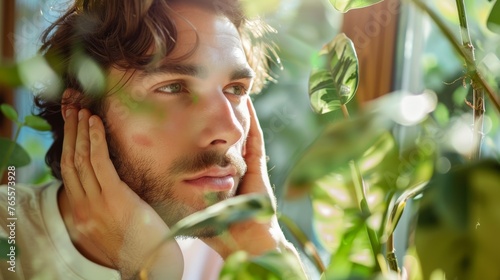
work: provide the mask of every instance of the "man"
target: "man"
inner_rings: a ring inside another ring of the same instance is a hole
[[[255,193],[265,194],[275,203],[268,178],[262,135],[249,94],[260,86],[263,73],[262,53],[252,45],[247,33],[249,21],[244,18],[237,1],[224,0],[78,1],[44,33],[42,51],[62,78],[64,88],[58,98],[50,99],[51,92],[42,93],[37,100],[42,115],[53,127],[54,143],[48,152],[46,159],[59,183],[33,189],[18,187],[17,194],[18,215],[17,242],[19,253],[14,274],[8,270],[9,264],[1,263],[3,279],[134,279],[147,264],[152,251],[156,253],[149,273],[159,279],[182,279],[183,270],[198,269],[182,258],[183,252],[176,242],[158,246],[170,227],[183,218],[210,205],[234,196]],[[275,250],[296,252],[285,239],[274,216],[268,224],[249,221],[237,223],[222,234],[210,227],[194,234],[224,259],[235,251],[243,250],[254,256]],[[81,70],[96,62],[106,75],[104,87],[100,88],[99,77]]]

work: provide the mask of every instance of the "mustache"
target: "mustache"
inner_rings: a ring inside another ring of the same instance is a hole
[[[168,170],[169,174],[196,173],[204,170],[214,166],[226,167],[232,164],[235,168],[239,177],[243,177],[247,170],[247,166],[243,157],[233,150],[226,154],[222,154],[216,151],[210,150],[212,151],[205,151],[192,155],[176,159]]]

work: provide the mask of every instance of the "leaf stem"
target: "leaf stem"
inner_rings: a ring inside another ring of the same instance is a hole
[[[354,187],[356,196],[356,200],[359,204],[359,206],[363,220],[371,216],[371,212],[368,205],[366,198],[366,192],[365,183],[358,165],[354,160],[350,160],[349,164],[351,171],[351,176],[354,183]],[[369,226],[365,221],[365,225],[370,243],[374,260],[377,265],[376,267],[376,271],[381,271],[380,263],[378,261],[378,256],[380,249],[380,244],[377,235],[376,231]],[[345,119],[349,119],[349,113],[347,108],[345,104],[340,105]]]
[[[437,14],[433,11],[425,4],[420,0],[413,0],[412,2],[419,8],[428,14],[435,24],[436,24],[443,34],[448,40],[452,46],[460,55],[465,61],[467,65],[468,69],[470,69],[469,73],[471,80],[475,82],[477,87],[482,87],[493,105],[499,114],[500,112],[500,101],[497,95],[494,91],[488,84],[485,80],[482,74],[476,67],[474,59],[471,55],[458,41],[453,34],[453,33],[446,25]]]
[[[302,248],[305,253],[311,260],[316,266],[316,267],[320,273],[324,273],[326,270],[326,268],[322,261],[318,251],[315,245],[308,238],[302,230],[297,226],[293,220],[288,217],[284,215],[279,215],[278,219],[286,226],[302,247]]]
[[[349,119],[350,117],[348,110],[346,106],[346,104],[341,104],[340,108],[341,108],[343,115],[345,119]]]
[[[461,34],[463,46],[470,52],[469,54],[474,58],[473,47],[471,43],[471,40],[468,27],[468,24],[466,12],[465,5],[463,0],[456,0],[457,6],[458,14],[461,30]]]
[[[350,160],[349,164],[351,171],[351,175],[353,179],[356,197],[362,216],[365,221],[365,225],[372,250],[372,254],[377,265],[377,271],[381,271],[380,265],[377,260],[380,249],[380,244],[377,236],[376,231],[366,224],[366,219],[371,216],[371,212],[368,205],[366,198],[366,191],[365,184],[358,166],[354,160]]]
[[[480,158],[481,146],[483,138],[483,124],[485,108],[484,97],[484,87],[477,85],[477,82],[471,78],[471,84],[473,92],[473,102],[472,106],[473,112],[473,148],[469,158],[472,160],[476,160]],[[466,62],[467,73],[473,73],[477,72],[477,68],[475,62],[474,48],[470,37],[465,6],[464,0],[456,0],[457,7],[461,30],[462,43],[464,51],[471,60],[470,62]]]
[[[385,227],[389,229],[387,233],[384,232],[382,235],[383,240],[387,235],[386,248],[386,258],[389,264],[389,266],[393,271],[400,272],[398,267],[397,260],[395,253],[394,242],[394,232],[406,206],[406,202],[410,199],[423,192],[428,186],[428,182],[424,181],[411,187],[400,195],[395,202],[390,213],[390,215]]]

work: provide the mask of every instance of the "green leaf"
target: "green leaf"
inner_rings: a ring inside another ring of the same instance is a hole
[[[260,194],[249,194],[234,197],[215,204],[201,211],[195,213],[181,220],[171,228],[170,236],[191,236],[200,230],[210,229],[219,232],[228,228],[233,223],[244,220],[255,218],[262,220],[268,220],[274,213],[270,199],[264,195]]]
[[[443,103],[439,103],[433,113],[434,117],[440,126],[445,127],[449,122],[450,118],[450,114],[448,108]]]
[[[238,251],[227,258],[220,274],[219,279],[224,280],[243,280],[241,279],[256,280],[264,279],[273,280],[278,280],[282,279],[293,280],[305,279],[300,268],[301,266],[290,252],[281,252],[271,251],[261,256],[251,258],[249,254],[243,251]]]
[[[390,217],[387,219],[387,223],[384,229],[384,233],[382,239],[386,239],[389,235],[393,233],[403,213],[406,206],[407,201],[422,193],[426,188],[428,186],[427,183],[422,183],[407,190],[400,195],[392,207],[392,209],[390,212]]]
[[[250,195],[238,196],[216,204],[202,211],[196,213],[180,221],[172,227],[172,232],[178,235],[191,235],[191,232],[208,227],[214,228],[217,230],[225,230],[233,223],[253,218],[258,218],[264,220],[269,219],[274,213],[270,199],[264,195],[256,194]]]
[[[27,165],[31,162],[31,158],[24,148],[17,143],[11,140],[6,138],[0,137],[0,159],[2,163],[0,163],[0,169],[10,166],[21,167]],[[7,157],[9,152],[11,152],[9,158],[5,161]]]
[[[305,279],[301,270],[301,264],[297,260],[290,252],[286,251],[280,252],[275,251],[271,251],[263,255],[255,258],[252,261],[254,264],[265,269],[266,273],[256,279],[271,279],[265,276],[268,275],[276,275],[277,279],[288,279],[292,280],[297,279]]]
[[[258,17],[275,11],[279,8],[281,1],[282,0],[242,0],[241,3],[246,16],[250,18]],[[217,1],[214,2],[217,3]]]
[[[351,9],[355,9],[367,7],[380,2],[384,0],[330,0],[328,1],[332,4],[335,9],[339,11],[344,13],[350,10]]]
[[[18,115],[15,109],[10,105],[6,103],[4,103],[0,105],[0,109],[3,114],[10,120],[16,123],[18,122]]]
[[[254,279],[251,273],[247,269],[249,262],[249,255],[244,251],[238,251],[238,252],[231,254],[225,261],[220,273],[219,278],[221,280],[237,280],[241,279],[243,280],[250,279]]]
[[[13,88],[16,87],[23,85],[23,83],[20,75],[18,70],[18,66],[16,65],[7,65],[1,62],[0,67],[0,85],[2,85]]]
[[[21,79],[23,86],[36,93],[40,93],[42,92],[49,98],[56,98],[55,94],[61,91],[62,87],[62,81],[49,62],[48,58],[39,54],[28,59],[18,63],[17,67],[20,79]],[[53,62],[53,65],[61,65],[61,59]]]
[[[25,124],[30,127],[36,130],[41,131],[49,131],[51,128],[50,124],[44,119],[40,117],[32,115],[29,115],[25,117]]]
[[[500,267],[498,263],[500,256],[500,244],[497,239],[500,231],[500,162],[491,159],[465,165],[455,166],[446,174],[436,173],[419,203],[418,221],[415,233],[415,243],[420,262],[423,275],[422,279],[431,279],[430,276],[435,270],[440,269],[446,274],[446,279],[498,279],[500,275]]]
[[[93,95],[93,97],[97,98],[101,97],[104,93],[106,84],[106,75],[103,69],[99,65],[96,61],[79,49],[76,50],[69,65],[70,69],[76,76],[79,82],[83,87],[84,91],[88,94]]]
[[[14,252],[17,256],[19,253],[17,246],[13,245],[8,243],[8,239],[6,238],[0,238],[0,259],[5,259],[9,260],[9,255],[7,255],[11,253],[11,247],[14,247]]]
[[[338,109],[343,105],[347,104],[354,96],[358,86],[358,60],[354,46],[351,40],[345,34],[341,33],[335,37],[332,41],[325,45],[316,58],[309,80],[309,93],[311,105],[314,111],[321,114],[327,113]]]
[[[496,1],[491,11],[487,21],[487,25],[490,30],[497,33],[500,33],[500,1]]]
[[[294,221],[285,215],[279,215],[279,221],[288,229],[295,239],[299,242],[300,246],[303,251],[311,261],[311,262],[315,264],[318,271],[324,271],[324,265],[319,254],[318,250],[314,244]]]
[[[233,197],[210,206],[203,210],[194,213],[184,218],[171,227],[169,234],[165,236],[162,242],[157,248],[161,248],[161,245],[169,242],[177,236],[197,236],[201,234],[214,234],[221,233],[234,223],[252,218],[262,222],[268,221],[275,213],[273,206],[269,197],[263,194],[247,194]],[[153,251],[142,270],[148,271],[157,253]],[[255,279],[242,277],[237,279]]]
[[[331,279],[343,279],[349,275],[354,264],[350,259],[351,252],[354,245],[356,239],[364,228],[362,221],[358,220],[355,225],[349,228],[341,237],[342,241],[338,249],[332,258],[330,264],[327,269],[322,278],[328,280]]]
[[[356,118],[346,120],[328,125],[324,130],[305,152],[292,169],[289,178],[290,184],[298,186],[313,182],[327,175],[338,168],[346,165],[350,160],[358,158],[369,148],[377,142],[379,138],[392,124],[386,120],[378,118],[376,114],[366,114]]]

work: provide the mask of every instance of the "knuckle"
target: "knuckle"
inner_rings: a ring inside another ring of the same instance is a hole
[[[77,168],[78,178],[79,176],[80,181],[85,181],[87,178],[87,173],[85,168]]]
[[[75,209],[73,209],[73,217],[75,225],[80,226],[85,226],[89,220],[89,214],[86,208],[80,203],[76,205]]]
[[[74,163],[73,155],[73,151],[69,151],[71,150],[67,148],[64,148],[61,157],[61,169],[65,169],[68,168],[73,167]]]
[[[73,175],[73,173],[71,169],[61,166],[61,176],[64,182],[65,178],[68,178]]]
[[[78,169],[82,169],[85,165],[87,161],[88,157],[88,153],[80,151],[79,151],[75,153],[74,160],[74,166]]]

